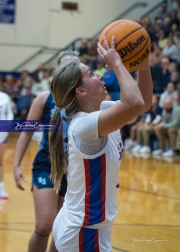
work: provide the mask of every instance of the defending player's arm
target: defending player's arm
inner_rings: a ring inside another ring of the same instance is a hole
[[[28,146],[31,140],[33,132],[22,132],[19,137],[17,143],[15,151],[15,155],[13,168],[14,172],[14,177],[16,185],[20,190],[24,190],[24,188],[21,183],[21,179],[26,180],[22,171],[20,167],[21,162]],[[27,118],[27,120],[41,120],[43,113],[44,105],[47,98],[49,94],[49,91],[46,91],[37,96],[33,102],[28,115]]]

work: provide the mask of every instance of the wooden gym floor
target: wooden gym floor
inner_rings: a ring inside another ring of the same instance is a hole
[[[112,238],[113,252],[121,251],[132,252],[176,252],[180,251],[180,157],[176,157],[171,159],[156,159],[146,156],[135,157],[130,153],[125,153],[121,165],[120,174],[121,188],[117,197],[118,207],[119,211],[113,226]],[[31,185],[31,164],[38,148],[38,143],[34,141],[31,142],[22,163],[22,168],[28,181],[24,184],[26,190],[23,192],[17,189],[14,182],[12,168],[14,153],[14,149],[17,139],[17,135],[9,136],[9,141],[6,152],[4,161],[5,171],[5,187],[11,197],[7,200],[0,200],[0,252],[26,252],[29,238],[34,229],[34,213],[32,196],[30,191]]]

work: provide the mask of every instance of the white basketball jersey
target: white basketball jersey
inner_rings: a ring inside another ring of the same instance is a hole
[[[0,91],[0,120],[11,120],[13,119],[13,115],[11,106],[11,102],[9,96],[5,93]],[[7,132],[0,132],[0,143],[1,143],[7,138],[8,134]]]
[[[122,142],[119,130],[109,134],[106,146],[98,153],[94,155],[86,155],[80,152],[76,147],[73,138],[72,132],[75,125],[87,115],[85,112],[80,112],[73,118],[69,128],[69,152],[67,174],[68,187],[65,197],[65,201],[63,206],[63,210],[65,214],[66,220],[69,226],[72,227],[82,226],[90,228],[101,228],[111,225],[117,213],[117,208],[116,197],[119,186],[119,176],[118,172],[120,167],[120,162],[123,150]]]

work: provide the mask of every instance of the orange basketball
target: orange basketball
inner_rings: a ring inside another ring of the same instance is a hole
[[[107,38],[109,45],[111,45],[112,37],[113,36],[115,36],[116,40],[116,47],[115,47],[121,58],[124,65],[130,73],[131,72],[137,70],[148,58],[149,53],[150,55],[151,49],[151,43],[150,38],[146,30],[139,24],[133,21],[129,20],[118,20],[108,25],[102,32],[99,38],[99,42],[103,47],[103,36],[105,35]]]

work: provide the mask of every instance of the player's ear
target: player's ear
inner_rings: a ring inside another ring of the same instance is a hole
[[[85,96],[87,93],[85,89],[83,87],[82,89],[82,85],[81,87],[77,87],[76,90],[76,94],[80,96]]]

